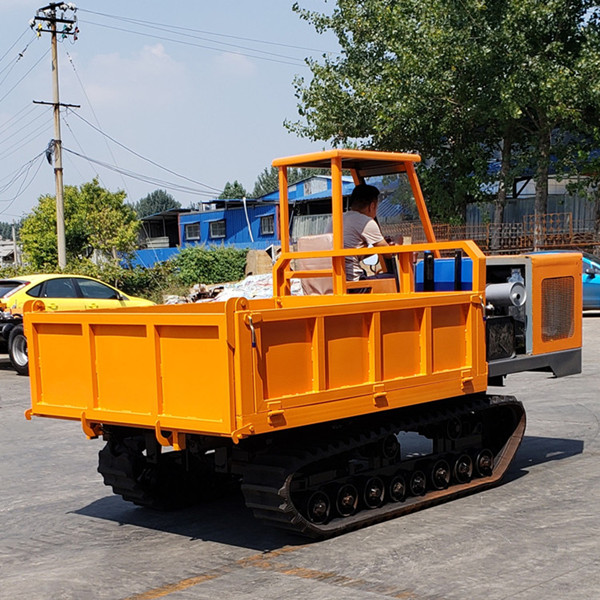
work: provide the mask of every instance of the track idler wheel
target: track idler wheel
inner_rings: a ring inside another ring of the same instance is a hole
[[[357,511],[359,496],[356,486],[351,483],[347,483],[342,485],[341,485],[337,493],[336,500],[336,509],[339,515],[343,517],[347,517],[352,515]]]
[[[367,508],[378,508],[383,504],[385,493],[385,485],[380,477],[370,477],[365,481],[363,495],[363,499],[364,503]]]
[[[316,524],[323,524],[327,522],[329,518],[331,510],[331,503],[328,495],[323,490],[319,490],[312,493],[308,498],[306,510],[308,520]]]
[[[490,476],[492,474],[494,465],[494,456],[491,450],[487,449],[481,449],[477,454],[475,460],[475,470],[479,476],[484,477]]]
[[[420,470],[415,470],[411,475],[409,482],[409,491],[412,496],[420,496],[424,495],[426,491],[427,483],[426,477],[424,472]]]
[[[462,454],[457,457],[453,464],[452,473],[454,480],[459,483],[467,483],[471,480],[473,473],[473,459],[467,454]]]
[[[461,437],[463,429],[461,421],[457,417],[453,417],[447,421],[446,426],[446,435],[450,440],[455,441]]]
[[[447,461],[443,459],[435,461],[431,469],[430,476],[431,484],[433,489],[438,490],[446,489],[449,486],[451,474],[450,467]]]
[[[381,443],[381,447],[382,455],[386,458],[390,460],[396,459],[400,452],[400,445],[396,436],[392,434],[384,438]]]
[[[402,502],[406,499],[407,491],[406,479],[402,473],[398,473],[390,480],[388,488],[389,497],[392,502]]]

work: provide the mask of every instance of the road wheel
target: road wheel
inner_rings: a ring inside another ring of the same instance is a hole
[[[27,345],[27,341],[24,333],[23,324],[18,324],[11,331],[9,337],[8,345],[10,362],[14,369],[21,375],[28,375],[29,371],[29,366]]]

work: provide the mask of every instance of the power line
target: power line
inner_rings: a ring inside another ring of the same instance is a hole
[[[32,142],[39,137],[42,133],[46,131],[50,128],[50,124],[42,124],[36,129],[27,136],[15,142],[13,146],[9,148],[4,150],[0,156],[0,160],[6,158]]]
[[[26,105],[9,119],[0,125],[0,135],[14,126],[14,125],[33,112],[37,108],[34,106]],[[19,116],[27,110],[27,113],[21,117]]]
[[[291,60],[296,61],[300,60],[293,56],[282,55],[279,53],[271,52],[227,42],[223,42],[195,35],[185,34],[180,33],[168,27],[153,26],[150,28],[176,35],[213,43],[248,51]],[[139,23],[132,22],[133,24],[140,25],[144,27],[150,27],[150,26]],[[85,21],[88,23],[96,25],[100,25],[101,24]],[[135,32],[132,30],[127,30],[133,33],[138,33],[143,34],[143,32]],[[217,48],[211,48],[214,49],[221,50]]]
[[[179,26],[119,16],[79,8],[79,11],[109,18],[128,23],[136,24],[168,31],[175,30],[186,31],[208,35],[268,45],[284,47],[312,52],[325,53],[332,53],[322,50],[289,44],[239,36]]]
[[[17,55],[16,60],[9,64],[0,71],[0,74],[4,73],[8,68],[8,72],[5,76],[0,82],[0,85],[2,85],[12,71],[12,70],[16,65],[23,57],[28,48],[35,38],[35,35],[27,44],[23,50]]]
[[[23,75],[5,95],[0,98],[0,102],[2,102],[29,74],[47,55],[50,51],[48,48],[30,69]]]
[[[81,144],[75,135],[69,123],[65,117],[63,121],[70,132],[75,142],[81,151],[82,155],[84,155],[84,150]],[[90,161],[88,162],[92,170],[96,171],[96,175],[103,187],[107,187],[102,180]],[[75,165],[75,161],[70,161]],[[82,179],[84,179],[83,177],[82,175]]]
[[[0,63],[16,45],[27,33],[27,28],[17,39],[6,51],[0,58]]]
[[[65,147],[63,150],[98,165],[110,170],[124,175],[131,178],[164,188],[173,190],[184,193],[206,196],[210,198],[214,198],[214,193],[208,192],[204,190],[181,185],[141,174],[92,158],[74,151]]]
[[[4,144],[5,142],[9,140],[13,137],[22,133],[31,125],[42,118],[45,118],[47,114],[41,113],[26,124],[7,136],[2,138],[0,141],[0,145]]]
[[[88,21],[81,21],[89,25],[93,25],[109,29],[142,36],[171,42],[193,47],[196,47],[210,50],[222,53],[223,49],[195,43],[175,39],[127,29]],[[253,55],[238,51],[231,51],[232,54],[236,54],[247,57],[281,64],[285,64],[297,67],[307,67],[307,65],[298,59],[291,59],[296,62],[293,62],[262,56]],[[253,50],[253,52],[262,52],[257,50]]]
[[[7,206],[0,210],[0,214],[4,214],[20,196],[29,188],[31,184],[35,179],[43,163],[43,159],[41,158],[44,153],[42,152],[29,162],[27,168],[20,186],[16,194],[10,199],[2,202],[8,202]],[[36,160],[38,160],[38,167],[33,175],[27,184],[27,177],[33,165]]]
[[[85,97],[98,127],[101,128],[99,120],[93,107],[89,97],[82,82],[71,55],[67,52],[67,56],[69,60],[77,79]],[[112,159],[115,164],[117,163],[116,159],[108,142],[105,136],[104,141],[110,155]],[[83,153],[83,149],[79,143],[75,138],[75,136],[70,126],[67,124],[68,127],[76,142],[79,146]],[[122,175],[122,179],[124,187],[127,192],[128,196],[130,196],[129,190],[127,189],[127,185]]]
[[[102,135],[106,137],[119,146],[141,159],[167,172],[180,178],[218,193],[220,194],[222,190],[196,180],[189,178],[163,166],[156,162],[141,155],[110,136],[77,113],[73,112],[74,116],[80,119]]]

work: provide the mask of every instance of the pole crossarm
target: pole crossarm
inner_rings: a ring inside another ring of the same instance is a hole
[[[34,104],[45,105],[55,106],[57,104],[62,107],[67,108],[81,108],[81,105],[64,103],[58,103],[43,101],[37,101],[36,100],[32,101]]]

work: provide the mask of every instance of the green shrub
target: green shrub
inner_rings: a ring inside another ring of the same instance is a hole
[[[118,288],[127,294],[143,297],[162,304],[166,295],[187,296],[190,286],[199,283],[210,284],[241,280],[244,276],[247,251],[223,247],[189,247],[183,249],[171,260],[160,262],[149,268],[138,266],[124,267],[120,261],[107,261],[98,265],[87,259],[74,260],[69,263],[63,272],[97,278]],[[0,270],[0,278],[9,278],[34,272],[31,267],[19,267],[7,266]],[[49,268],[38,272],[59,273],[59,269]]]
[[[191,246],[182,249],[172,260],[175,266],[178,279],[185,285],[192,285],[198,283],[210,284],[237,281],[243,278],[247,255],[247,251],[228,247],[215,247]]]

